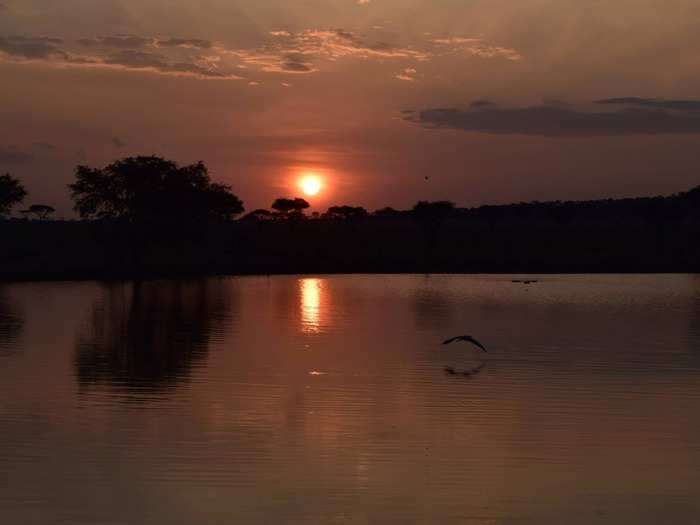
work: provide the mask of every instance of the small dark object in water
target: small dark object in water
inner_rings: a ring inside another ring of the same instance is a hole
[[[471,343],[479,347],[482,351],[487,352],[486,348],[478,341],[473,337],[466,335],[462,335],[464,336],[459,336],[453,337],[443,341],[442,345],[450,344],[456,341],[462,341]]]
[[[484,368],[485,364],[486,363],[482,363],[476,367],[469,370],[469,373],[473,375],[478,373]]]
[[[485,365],[485,363],[483,363],[478,366],[470,369],[466,369],[462,371],[458,371],[453,367],[447,365],[444,369],[445,373],[449,375],[462,375],[466,377],[470,377],[479,373]]]

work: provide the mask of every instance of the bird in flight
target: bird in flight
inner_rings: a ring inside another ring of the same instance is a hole
[[[473,337],[466,335],[462,335],[464,336],[459,336],[453,337],[442,342],[443,345],[450,344],[457,341],[462,341],[471,343],[477,346],[485,352],[487,352],[486,348],[478,341]]]

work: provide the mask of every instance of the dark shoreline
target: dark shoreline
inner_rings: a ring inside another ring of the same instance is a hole
[[[42,274],[33,276],[25,274],[16,277],[4,275],[0,279],[0,284],[52,282],[113,282],[179,280],[187,281],[212,278],[261,277],[287,276],[314,277],[345,275],[369,276],[374,275],[388,276],[397,275],[417,275],[438,276],[442,275],[485,276],[516,276],[520,277],[537,276],[590,275],[700,275],[700,272],[663,272],[630,271],[610,272],[602,271],[598,272],[490,272],[307,272],[275,273],[201,273],[179,274],[149,274],[131,275],[127,274],[95,275],[74,275]]]
[[[236,222],[225,224],[189,226],[183,229],[146,227],[123,223],[68,221],[63,222],[17,221],[0,221],[0,237],[4,249],[0,253],[0,281],[57,280],[111,280],[192,277],[224,275],[383,274],[451,274],[700,273],[700,226],[693,224],[664,223],[648,224],[578,224],[570,225],[519,223],[493,224],[456,218],[428,227],[409,219],[370,218],[348,222],[316,220],[293,222]]]

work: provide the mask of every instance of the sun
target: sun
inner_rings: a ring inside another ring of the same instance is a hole
[[[322,187],[322,182],[321,178],[316,175],[312,174],[308,174],[301,178],[299,184],[304,194],[308,196],[313,196],[317,195],[320,191]]]

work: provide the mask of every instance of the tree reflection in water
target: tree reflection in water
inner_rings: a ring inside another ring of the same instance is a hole
[[[20,310],[3,291],[2,287],[0,287],[0,356],[10,352],[10,349],[17,340],[21,334],[24,326],[24,318]]]
[[[188,379],[193,369],[204,364],[212,334],[221,329],[230,311],[230,288],[222,281],[211,279],[191,281],[157,281],[111,284],[105,284],[101,297],[93,307],[89,324],[85,332],[79,336],[76,343],[75,366],[77,379],[81,388],[105,384],[115,389],[126,391],[157,391],[175,387]]]

